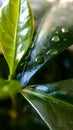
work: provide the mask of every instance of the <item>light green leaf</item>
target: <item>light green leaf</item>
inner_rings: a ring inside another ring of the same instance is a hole
[[[29,86],[25,88],[21,91],[22,94],[34,108],[44,121],[50,129],[51,130],[73,130],[73,80],[68,80],[64,81],[50,84],[37,85]]]
[[[59,54],[63,51],[68,48],[68,46],[72,45],[73,43],[73,14],[72,16],[73,8],[73,2],[65,2],[66,6],[63,6],[63,3],[62,5],[60,1],[59,3],[56,4],[58,5],[53,5],[53,6],[50,11],[48,10],[40,23],[40,25],[36,36],[35,37],[34,44],[35,44],[33,49],[32,50],[29,62],[28,63],[21,78],[21,82],[22,86],[26,85],[35,73],[48,61],[50,62],[51,59]]]
[[[19,62],[23,56],[24,55],[25,55],[29,47],[30,47],[33,34],[33,21],[32,12],[30,6],[28,2],[28,0],[6,0],[6,4],[0,9],[0,40],[3,53],[9,66],[10,70],[10,75],[14,75],[14,74]]]
[[[21,87],[20,88],[20,83],[18,81],[12,80],[11,81],[5,80],[0,78],[0,99],[1,99],[5,98],[9,96],[13,96],[15,94],[20,91]]]

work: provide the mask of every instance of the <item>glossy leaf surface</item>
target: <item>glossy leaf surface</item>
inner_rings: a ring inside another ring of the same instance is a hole
[[[0,78],[0,99],[7,98],[5,97],[11,96],[15,94],[20,91],[20,83],[19,82],[14,80],[10,81],[6,80]]]
[[[63,51],[69,46],[73,44],[73,14],[72,16],[73,8],[73,2],[67,2],[66,0],[65,4],[62,0],[62,2],[60,2],[56,4],[52,7],[50,11],[47,11],[45,15],[42,20],[42,22],[40,22],[40,24],[37,34],[35,38],[34,43],[35,44],[32,50],[30,59],[27,65],[26,69],[25,69],[21,79],[21,85],[24,86],[28,83],[31,78],[45,63]]]
[[[72,130],[73,128],[73,80],[66,80],[68,81],[64,81],[50,84],[36,85],[29,86],[22,90],[21,92],[22,94],[34,108],[44,121],[50,129],[51,130]]]
[[[33,33],[33,21],[31,9],[27,0],[6,0],[5,4],[0,10],[0,39],[1,45],[3,52],[4,55],[6,59],[10,69],[10,75],[13,75],[14,74],[18,64],[21,59],[26,53],[31,44],[32,37]]]

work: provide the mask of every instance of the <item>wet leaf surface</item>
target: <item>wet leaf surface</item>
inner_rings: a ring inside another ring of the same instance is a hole
[[[21,91],[22,95],[24,96],[37,112],[41,117],[50,129],[51,130],[72,130],[73,128],[73,80],[67,80],[65,81],[64,81],[48,84],[34,85],[28,86]]]
[[[34,44],[33,48],[31,52],[31,56],[29,55],[30,58],[28,64],[27,62],[26,68],[22,71],[24,71],[23,73],[18,75],[17,78],[19,79],[20,77],[21,85],[24,86],[25,86],[36,72],[48,61],[49,61],[54,57],[61,53],[63,51],[69,47],[67,46],[69,46],[73,44],[73,14],[72,16],[73,8],[73,2],[69,2],[69,1],[64,3],[60,1],[60,2],[55,5],[51,8],[50,12],[47,11],[45,15],[42,19],[42,23],[41,21],[40,24],[37,34],[34,39]]]

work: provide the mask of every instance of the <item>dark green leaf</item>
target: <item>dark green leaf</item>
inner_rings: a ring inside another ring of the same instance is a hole
[[[33,49],[32,50],[30,59],[25,70],[24,69],[24,74],[22,75],[21,82],[22,86],[26,85],[34,74],[48,61],[63,51],[67,48],[72,44],[73,44],[73,14],[72,16],[73,8],[73,2],[67,2],[69,3],[65,2],[65,7],[64,4],[64,3],[59,2],[61,3],[58,4],[53,6],[51,10],[46,12],[46,13],[40,24],[41,24],[39,28],[36,36],[34,41],[35,45]]]
[[[25,55],[29,47],[30,47],[33,34],[33,21],[31,9],[27,0],[6,0],[6,4],[0,9],[0,40],[3,53],[6,59],[10,69],[10,75],[13,75],[14,74],[16,69],[19,62],[23,56],[24,55]]]
[[[7,98],[5,97],[11,96],[15,94],[20,91],[20,83],[19,82],[14,80],[8,81],[9,80],[0,79],[0,99]]]
[[[21,92],[22,94],[34,108],[38,113],[50,129],[51,130],[73,130],[73,80],[66,80],[68,81],[64,81],[50,84],[42,85],[37,85],[29,86],[22,90]]]
[[[7,79],[9,74],[9,68],[7,63],[3,55],[0,55],[0,78],[2,78]]]

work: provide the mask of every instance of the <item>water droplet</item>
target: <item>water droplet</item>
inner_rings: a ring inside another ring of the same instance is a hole
[[[56,50],[51,50],[50,53],[51,55],[55,55],[59,52]]]
[[[60,40],[59,36],[56,35],[52,37],[51,41],[56,43],[60,41]]]
[[[66,40],[68,39],[64,38],[64,42],[68,41]]]
[[[55,34],[59,34],[58,30],[57,32],[56,30]]]
[[[44,58],[43,58],[40,56],[36,58],[35,61],[36,63],[41,64],[44,62]]]
[[[63,27],[62,30],[63,33],[68,33],[69,31],[70,30],[66,27]]]
[[[46,50],[48,48],[45,46],[43,46],[43,49]]]
[[[19,65],[22,67],[23,67],[24,63],[24,62]]]
[[[48,50],[46,54],[46,55],[50,54],[50,50]]]

